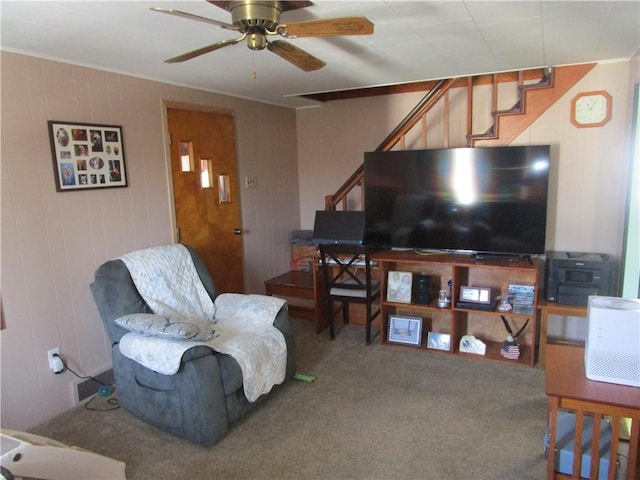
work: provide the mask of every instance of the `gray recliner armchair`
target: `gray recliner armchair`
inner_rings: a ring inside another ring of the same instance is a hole
[[[254,402],[249,402],[244,394],[242,371],[237,361],[228,355],[217,352],[206,346],[196,346],[183,353],[178,372],[172,375],[158,373],[125,356],[120,352],[119,341],[129,331],[117,324],[115,320],[125,315],[140,313],[153,313],[140,295],[124,262],[117,258],[106,262],[96,269],[94,281],[90,287],[106,330],[109,336],[112,350],[113,367],[119,402],[124,409],[146,422],[168,432],[205,446],[220,440],[234,423],[277,389],[277,384],[270,393],[263,395]],[[273,324],[284,334],[287,350],[287,360],[285,380],[290,379],[295,371],[295,356],[293,330],[285,303],[277,315]],[[212,300],[218,295],[214,282],[206,268],[193,249],[187,246],[199,277]]]

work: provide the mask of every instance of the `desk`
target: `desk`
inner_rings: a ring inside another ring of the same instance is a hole
[[[629,445],[629,455],[626,480],[640,480],[640,442],[640,388],[594,381],[586,378],[584,364],[584,347],[548,344],[546,354],[545,389],[548,398],[550,445],[547,461],[547,479],[579,478],[583,428],[583,415],[587,413],[594,415],[591,457],[591,478],[599,478],[593,474],[597,471],[600,433],[600,423],[603,415],[610,415],[612,420],[611,460],[607,479],[611,480],[615,479],[617,454],[619,450],[620,422],[622,418],[632,418]],[[558,409],[567,409],[576,413],[575,446],[573,457],[573,477],[554,472],[557,419]]]
[[[290,271],[265,281],[266,294],[289,298],[305,300],[310,301],[312,305],[315,299],[313,274],[310,272]],[[290,315],[296,317],[314,321],[316,316],[313,306],[298,305],[290,302],[288,306]]]

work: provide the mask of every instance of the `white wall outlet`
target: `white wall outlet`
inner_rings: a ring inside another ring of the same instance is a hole
[[[52,349],[47,352],[49,367],[55,374],[61,373],[64,369],[63,363],[60,357],[59,358],[60,352],[60,347],[55,347],[57,348]],[[58,357],[54,357],[54,353],[58,355]]]

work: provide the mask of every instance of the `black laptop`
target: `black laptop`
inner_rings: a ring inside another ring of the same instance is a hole
[[[336,244],[359,245],[363,245],[365,226],[365,218],[364,211],[316,211],[313,233],[313,242],[316,244]]]

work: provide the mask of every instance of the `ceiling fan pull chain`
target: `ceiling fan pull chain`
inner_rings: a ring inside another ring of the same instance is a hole
[[[253,50],[252,53],[252,78],[256,80],[257,76],[255,69],[255,50]]]

